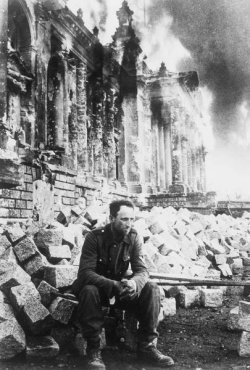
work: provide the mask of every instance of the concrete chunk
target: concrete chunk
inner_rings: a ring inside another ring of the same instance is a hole
[[[19,261],[22,262],[28,259],[36,254],[38,250],[34,242],[31,238],[27,237],[28,238],[23,239],[16,244],[13,248],[14,248],[14,251]]]
[[[240,301],[239,304],[239,319],[238,324],[240,329],[245,331],[249,331],[250,333],[250,302],[244,301]]]
[[[42,336],[37,337],[28,337],[27,340],[26,355],[27,359],[38,359],[53,358],[57,356],[59,352],[59,346],[57,342],[55,341],[53,337],[49,336]]]
[[[49,307],[49,310],[54,320],[58,321],[64,324],[68,324],[69,320],[70,320],[74,310],[77,306],[78,304],[79,303],[74,301],[60,297],[57,297],[51,304]]]
[[[59,290],[52,286],[48,283],[46,281],[42,280],[37,288],[38,292],[40,293],[41,299],[42,304],[46,307],[48,307],[51,303],[55,297]]]
[[[223,292],[219,289],[201,289],[201,302],[204,307],[221,307],[223,302]]]
[[[250,357],[250,332],[246,331],[243,331],[241,335],[240,341],[239,341],[237,350],[240,357]]]
[[[77,276],[78,268],[77,266],[57,265],[55,266],[48,266],[45,268],[44,279],[46,281],[51,285],[56,288],[59,288],[71,286]]]
[[[41,300],[41,299],[40,295],[32,281],[28,283],[23,285],[21,285],[17,286],[10,289],[10,300],[12,305],[16,312],[19,312],[23,307],[27,303],[32,302],[33,298],[38,299],[36,300]]]
[[[26,346],[26,341],[25,334],[22,328],[15,319],[11,319],[13,320],[8,320],[1,323],[0,324],[0,359],[7,360],[5,359],[10,359],[23,352]]]

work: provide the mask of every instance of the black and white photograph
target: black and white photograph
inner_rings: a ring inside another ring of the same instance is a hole
[[[246,370],[250,368],[250,0],[0,0],[0,370],[35,370],[63,368],[69,370],[154,370],[165,368],[180,370]]]

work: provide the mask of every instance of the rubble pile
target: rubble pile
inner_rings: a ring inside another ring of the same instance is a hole
[[[26,356],[34,358],[38,356],[51,357],[57,355],[60,349],[70,345],[77,346],[81,340],[75,314],[78,302],[68,289],[76,278],[81,250],[86,233],[92,229],[106,224],[108,220],[107,208],[101,206],[82,209],[77,206],[71,209],[69,213],[61,212],[53,224],[40,228],[35,223],[2,225],[0,231],[0,359],[9,359],[26,350]],[[188,277],[217,278],[234,275],[239,278],[247,276],[250,263],[248,252],[250,245],[250,214],[245,214],[241,219],[235,219],[229,216],[205,216],[182,209],[154,207],[151,211],[137,211],[135,226],[144,241],[143,252],[149,271]],[[162,291],[162,310],[160,319],[175,314],[177,305],[188,308],[194,305],[202,305],[206,307],[219,307],[223,301],[223,289],[188,289],[183,286],[166,286]]]

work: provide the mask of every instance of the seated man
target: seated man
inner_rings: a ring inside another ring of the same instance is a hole
[[[100,350],[100,335],[104,322],[102,307],[110,298],[115,297],[120,308],[132,311],[139,320],[137,357],[160,367],[172,366],[174,362],[172,358],[161,353],[156,347],[158,318],[160,310],[160,291],[157,284],[148,281],[149,275],[141,255],[142,243],[137,233],[132,227],[134,220],[134,204],[127,200],[118,200],[110,203],[110,223],[103,228],[94,230],[88,233],[83,246],[77,278],[73,285],[74,292],[79,298],[78,316],[83,336],[87,342],[88,363],[90,367],[105,369]],[[124,278],[131,263],[132,277],[128,279]]]

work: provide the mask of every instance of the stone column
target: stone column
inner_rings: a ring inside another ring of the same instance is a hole
[[[8,0],[1,0],[0,3],[0,125],[6,125],[7,99],[7,90],[6,92],[7,86],[7,51],[8,29]]]
[[[187,149],[187,138],[183,136],[181,139],[181,144],[182,162],[182,176],[183,182],[186,186],[188,183],[188,166]]]
[[[88,165],[87,144],[87,116],[86,112],[87,108],[86,82],[87,73],[86,69],[86,65],[80,60],[77,65],[76,74],[76,82],[77,104],[77,129],[78,133],[77,150],[77,159],[78,167],[80,170],[89,171]]]
[[[116,151],[114,133],[114,129],[115,107],[115,102],[114,91],[109,87],[106,92],[105,109],[106,114],[105,115],[103,137],[104,148],[103,149],[104,158],[103,171],[104,177],[114,180],[116,177]]]
[[[98,79],[94,82],[92,99],[93,103],[93,136],[92,140],[93,152],[93,175],[98,177],[103,175],[103,128],[102,124],[103,118],[103,86],[101,80]]]
[[[165,154],[165,178],[166,188],[168,189],[169,187],[172,183],[172,151],[171,132],[171,127],[170,123],[164,125],[164,134]]]
[[[180,132],[179,134],[180,127],[180,123],[178,119],[177,113],[176,110],[179,108],[174,107],[173,108],[171,112],[172,133],[172,150],[173,148],[172,155],[172,172],[173,184],[181,183],[182,181],[182,166],[181,149]],[[173,109],[175,109],[175,113],[174,111],[173,113]]]
[[[192,189],[195,193],[197,190],[197,186],[196,177],[197,179],[196,170],[196,150],[194,150],[196,149],[192,150],[191,158],[192,168]]]
[[[159,175],[160,181],[160,188],[161,190],[165,190],[166,189],[165,176],[165,157],[164,138],[164,130],[163,125],[160,121],[159,125],[158,130],[159,128],[159,171],[160,171]]]
[[[204,146],[202,146],[201,149],[201,181],[202,191],[205,192],[206,192],[206,173],[205,162],[206,152]]]

